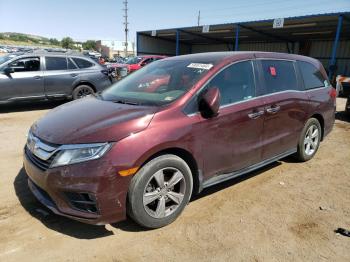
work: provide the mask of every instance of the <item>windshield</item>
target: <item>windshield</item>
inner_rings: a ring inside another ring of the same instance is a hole
[[[14,57],[13,55],[7,55],[3,56],[0,56],[0,65],[8,61]]]
[[[126,64],[135,64],[139,63],[142,59],[142,57],[131,57],[133,58],[128,58],[125,63]]]
[[[159,60],[133,73],[104,91],[101,95],[101,99],[122,103],[138,104],[147,105],[164,105],[174,101],[187,92],[201,78],[209,71],[213,64],[204,64],[192,63],[187,61],[173,60]]]

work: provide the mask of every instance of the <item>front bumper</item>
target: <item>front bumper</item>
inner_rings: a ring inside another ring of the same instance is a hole
[[[112,165],[108,158],[108,153],[101,159],[61,167],[44,169],[33,162],[28,155],[24,152],[24,167],[29,178],[28,181],[29,187],[37,199],[56,214],[71,218],[85,223],[102,225],[117,222],[126,219],[126,198],[128,186],[130,181],[130,177],[122,177],[118,175],[117,171]],[[96,210],[86,210],[76,207],[69,196],[73,194],[79,195],[84,194],[92,195],[96,206]]]

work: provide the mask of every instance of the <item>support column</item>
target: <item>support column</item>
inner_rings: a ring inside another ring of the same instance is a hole
[[[176,31],[176,55],[177,57],[180,53],[180,48],[179,43],[180,45],[179,41],[180,33],[178,29]]]
[[[136,55],[139,55],[139,34],[140,33],[136,32]]]
[[[339,15],[338,18],[338,22],[336,34],[333,45],[331,59],[329,65],[329,79],[331,80],[335,72],[334,67],[336,63],[336,55],[339,41],[342,25],[343,20],[343,16],[341,15]]]
[[[240,27],[237,23],[236,27],[236,31],[235,42],[235,49],[233,50],[238,51],[239,49],[239,31]]]

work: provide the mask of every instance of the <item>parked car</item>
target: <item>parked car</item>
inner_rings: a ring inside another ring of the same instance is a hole
[[[339,74],[336,78],[336,87],[338,94],[338,96],[347,98],[347,100],[345,108],[345,112],[349,114],[350,114],[350,86],[349,77],[340,75]]]
[[[108,76],[108,71],[97,63],[90,59],[79,55],[71,55],[56,53],[39,52],[19,55],[13,57],[5,56],[0,58],[0,103],[26,100],[43,99],[77,99],[103,90],[112,84]]]
[[[147,55],[149,56],[142,56],[130,57],[125,60],[126,61],[122,61],[119,63],[115,63],[109,64],[109,67],[118,70],[123,69],[127,69],[127,73],[131,73],[139,69],[152,62],[165,58],[165,56],[151,55]]]
[[[146,55],[144,56],[140,56],[132,57],[125,61],[126,66],[127,64],[128,72],[130,73],[135,71],[155,61],[165,58],[165,56],[153,55]]]
[[[24,52],[19,52],[15,53],[11,53],[3,56],[0,56],[0,65],[1,65],[6,62],[16,57],[24,54]]]
[[[90,224],[103,224],[115,222],[125,219],[127,214],[139,224],[148,228],[159,228],[172,222],[178,217],[194,194],[198,194],[202,189],[245,174],[292,154],[301,161],[308,161],[315,155],[321,142],[331,131],[335,117],[336,90],[330,85],[325,71],[319,61],[308,57],[287,54],[256,52],[218,52],[188,55],[169,58],[155,62],[118,82],[97,96],[71,102],[55,109],[33,124],[29,132],[24,155],[24,166],[29,178],[29,186],[36,197],[55,213]]]

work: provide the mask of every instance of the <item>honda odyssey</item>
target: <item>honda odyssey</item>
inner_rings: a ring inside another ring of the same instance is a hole
[[[158,228],[173,222],[181,213],[193,194],[198,194],[202,189],[250,172],[292,154],[301,161],[310,160],[316,153],[322,140],[329,134],[334,124],[336,90],[330,85],[325,71],[320,62],[312,58],[289,54],[257,52],[219,52],[178,56],[157,61],[133,73],[96,96],[70,102],[54,109],[31,126],[24,152],[24,167],[29,177],[28,181],[30,189],[39,200],[55,213],[91,224],[104,224],[124,220],[128,215],[143,227]]]

